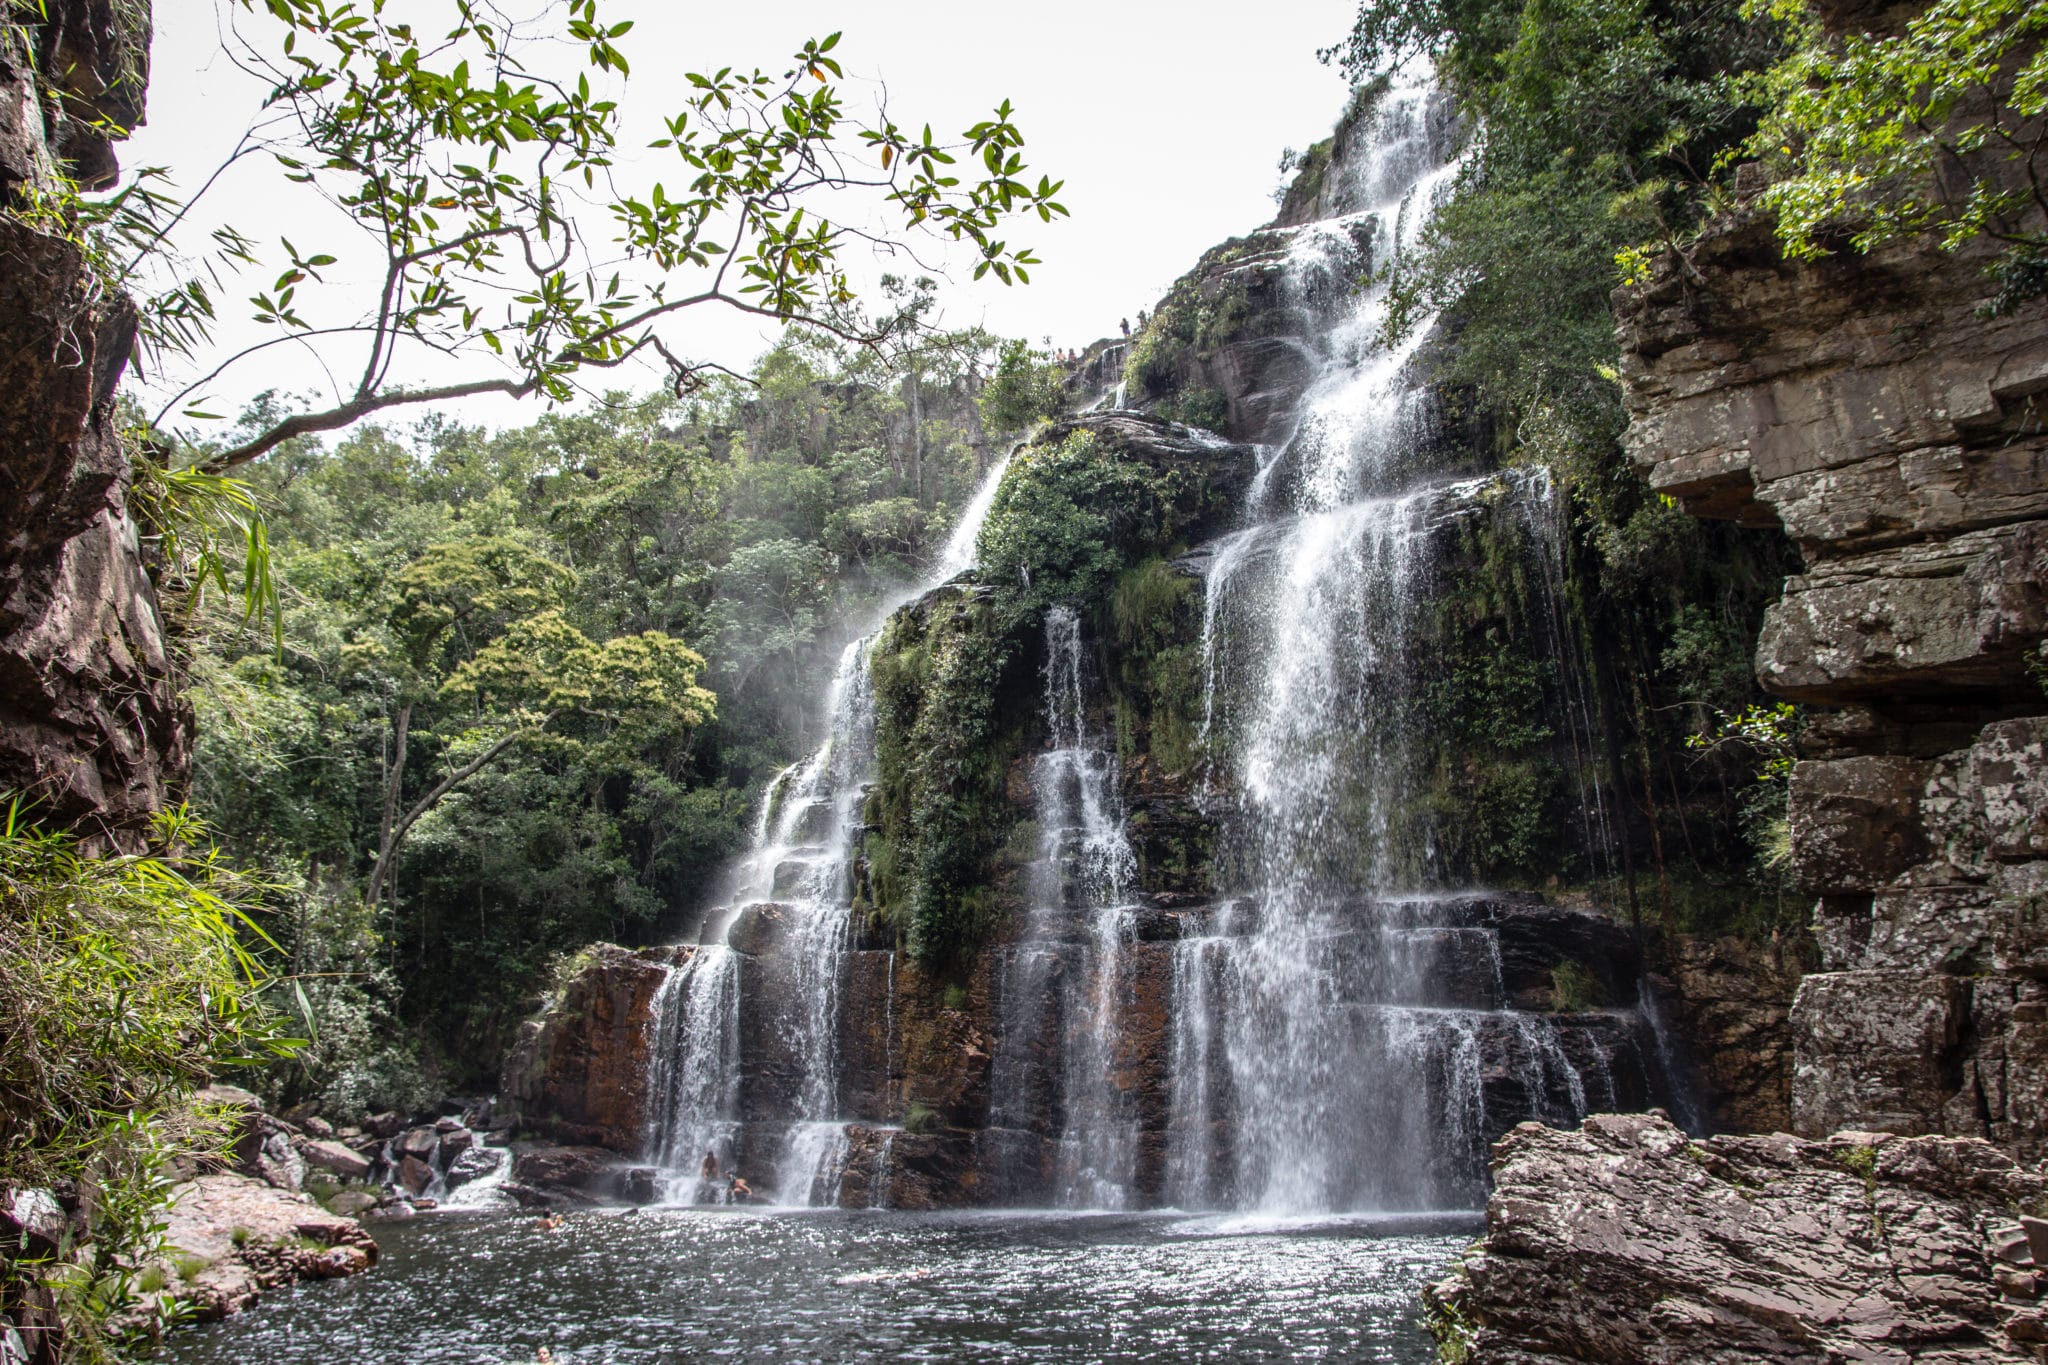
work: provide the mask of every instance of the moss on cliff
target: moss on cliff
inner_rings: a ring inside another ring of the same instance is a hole
[[[1203,757],[1199,745],[1203,693],[1201,632],[1202,594],[1196,578],[1156,555],[1121,573],[1107,599],[1107,617],[1115,664],[1109,679],[1115,711],[1118,754],[1127,766],[1147,755],[1165,776],[1177,777],[1190,772]]]
[[[1065,604],[1117,633],[1116,706],[1119,741],[1181,772],[1192,766],[1199,690],[1199,594],[1164,558],[1216,527],[1235,506],[1251,467],[1248,449],[1201,442],[1164,423],[1111,415],[1056,426],[1016,455],[1000,487],[979,542],[980,567],[972,577],[934,592],[890,618],[870,657],[877,717],[878,769],[855,905],[879,927],[893,927],[919,964],[935,969],[981,946],[1010,910],[1015,869],[1035,855],[1035,841],[1012,837],[1029,814],[1009,796],[1010,767],[1037,737],[1039,634],[1048,608]]]
[[[1019,705],[1011,676],[1022,656],[1015,606],[985,588],[945,588],[893,617],[874,647],[871,664],[876,701],[879,779],[870,800],[864,904],[895,927],[911,954],[922,964],[937,965],[979,944],[997,920],[993,855],[1004,844],[1012,818],[1003,801],[1009,761],[1020,750],[1029,708]]]

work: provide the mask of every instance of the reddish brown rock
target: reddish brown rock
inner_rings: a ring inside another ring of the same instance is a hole
[[[2039,1062],[2048,1044],[2037,995],[2048,972],[2048,823],[2048,700],[2035,677],[2048,643],[2048,438],[2037,413],[2048,384],[2048,298],[1993,318],[1978,307],[1990,289],[1984,267],[2004,247],[1981,239],[1951,254],[1914,240],[1796,265],[1781,258],[1767,216],[1743,209],[1713,226],[1683,264],[1667,259],[1647,283],[1615,293],[1632,454],[1652,484],[1698,515],[1785,528],[1806,560],[1766,618],[1755,661],[1765,687],[1812,705],[1788,807],[1793,872],[1814,903],[1820,973],[1807,978],[1791,1016],[1793,1125],[1810,1136],[1842,1126],[1986,1136],[2030,1158],[2044,1154]]]
[[[1792,1054],[1790,1012],[1805,965],[1791,943],[1761,947],[1731,938],[1707,941],[1681,938],[1668,967],[1675,1028],[1697,1070],[1704,1115],[1715,1130],[1741,1132],[1783,1131],[1791,1126]]]
[[[686,960],[692,948],[667,948],[636,952],[602,942],[585,950],[538,1017],[526,1023],[505,1062],[501,1083],[501,1102],[520,1127],[558,1141],[599,1146],[616,1153],[638,1154],[645,1139],[645,1079],[653,1001],[671,966]]]
[[[305,1194],[286,1192],[244,1175],[208,1175],[175,1189],[167,1215],[165,1285],[174,1296],[190,1304],[195,1315],[203,1320],[223,1317],[249,1307],[262,1292],[300,1280],[351,1275],[368,1269],[377,1259],[377,1245],[354,1218],[324,1210]]]
[[[20,219],[0,215],[0,789],[32,793],[42,803],[37,814],[128,845],[185,782],[191,717],[174,684],[163,625],[129,505],[132,453],[121,431],[113,400],[135,340],[136,313],[128,297],[106,288],[75,244],[60,235],[44,235]],[[65,174],[87,188],[102,188],[117,172],[110,141],[140,121],[149,32],[148,4],[109,6],[61,0],[43,7],[37,22],[6,25],[0,42],[0,198],[13,199],[22,184],[47,191]]]

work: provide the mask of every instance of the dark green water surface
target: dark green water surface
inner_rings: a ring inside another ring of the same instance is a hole
[[[1469,1219],[1295,1223],[1229,1217],[773,1212],[672,1208],[570,1214],[560,1231],[543,1231],[532,1216],[439,1214],[376,1229],[383,1259],[368,1275],[280,1291],[236,1319],[176,1332],[163,1357],[187,1365],[339,1365],[343,1362],[404,1362],[410,1365],[528,1365],[545,1344],[564,1365],[725,1361],[832,1362],[875,1361],[983,1362],[1350,1361],[1425,1365],[1434,1355],[1417,1323],[1419,1286],[1439,1275],[1476,1227]]]

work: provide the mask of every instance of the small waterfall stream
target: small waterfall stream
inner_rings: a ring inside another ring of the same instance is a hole
[[[1228,914],[1177,947],[1168,1201],[1289,1213],[1467,1207],[1480,1195],[1489,1090],[1510,1083],[1533,1116],[1570,1123],[1587,1113],[1587,1090],[1550,1017],[1506,1008],[1493,929],[1461,926],[1439,901],[1395,894],[1438,882],[1439,858],[1417,777],[1417,742],[1428,733],[1426,619],[1439,595],[1446,530],[1503,502],[1550,525],[1552,485],[1540,469],[1449,479],[1428,468],[1433,398],[1407,375],[1428,318],[1388,346],[1388,260],[1413,247],[1450,176],[1451,111],[1431,82],[1411,79],[1384,94],[1352,192],[1366,212],[1297,231],[1287,265],[1289,289],[1308,306],[1328,303],[1332,280],[1370,276],[1325,331],[1323,369],[1300,402],[1291,436],[1267,448],[1247,500],[1246,525],[1210,558],[1203,644],[1209,790],[1225,816],[1224,888],[1240,897]]]
[[[844,649],[824,702],[828,736],[819,748],[770,783],[750,852],[738,863],[730,903],[710,915],[688,961],[671,970],[655,999],[648,1085],[648,1151],[669,1173],[669,1198],[698,1203],[718,1193],[699,1176],[708,1155],[720,1173],[767,1168],[773,1175],[749,1183],[778,1204],[834,1203],[849,1144],[837,1088],[840,997],[862,802],[875,774],[875,715],[867,657],[872,629]],[[743,1142],[742,994],[751,990],[760,999],[776,1057],[774,1109],[781,1134],[771,1150]],[[972,566],[976,541],[1008,460],[991,468],[925,579],[888,600],[876,613],[876,626],[898,607]],[[752,952],[776,946],[772,965],[747,965]],[[749,982],[750,971],[772,978]]]
[[[1048,1134],[1051,1170],[1046,1192],[1058,1207],[1108,1209],[1131,1207],[1140,1127],[1132,1098],[1117,1082],[1122,1021],[1131,994],[1125,949],[1131,938],[1136,858],[1126,835],[1116,755],[1088,722],[1088,660],[1078,615],[1062,605],[1049,611],[1046,621],[1043,718],[1048,746],[1032,763],[1039,854],[1032,870],[1031,908],[1019,942],[1004,950],[1000,1011],[1003,1026],[992,1068],[992,1122],[997,1128],[1027,1129],[1039,1113],[1057,1117],[1057,1130]],[[1059,1098],[1056,1105],[1040,1104],[1040,1083]]]

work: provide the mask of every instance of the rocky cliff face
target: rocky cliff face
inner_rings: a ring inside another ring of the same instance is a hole
[[[647,1132],[646,1079],[654,999],[672,966],[685,959],[691,949],[633,951],[602,942],[584,950],[542,1012],[526,1023],[507,1057],[501,1078],[500,1100],[506,1117],[555,1142],[596,1145],[620,1153],[638,1153]]]
[[[996,537],[1042,535],[1066,524],[1064,479],[1121,471],[1134,515],[1093,545],[1116,557],[1107,573],[1076,568],[1049,541],[1026,585],[986,565],[902,609],[879,636],[869,657],[879,763],[856,836],[849,923],[831,960],[833,1125],[803,1111],[822,959],[794,904],[805,847],[776,872],[774,897],[740,907],[716,949],[594,950],[508,1061],[504,1088],[528,1130],[690,1170],[703,1143],[783,1200],[910,1208],[979,1204],[1042,1206],[1070,1199],[1074,1147],[1113,1129],[1123,1143],[1117,1195],[1140,1207],[1189,1196],[1174,1168],[1229,1155],[1235,1129],[1223,1062],[1189,1063],[1190,1037],[1225,1024],[1201,1011],[1204,988],[1221,993],[1252,908],[1218,889],[1219,825],[1229,801],[1204,782],[1200,748],[1204,557],[1251,474],[1250,450],[1125,411],[1052,425],[1017,460],[992,525]],[[1525,894],[1421,897],[1394,911],[1359,901],[1353,927],[1313,945],[1338,991],[1378,990],[1386,952],[1427,955],[1433,969],[1419,1005],[1469,1023],[1471,1145],[1450,1156],[1459,1190],[1476,1190],[1482,1144],[1527,1118],[1650,1105],[1668,1095],[1667,1063],[1631,1005],[1642,993],[1640,949],[1627,931],[1603,915]],[[1088,831],[1059,829],[1095,800],[1114,810],[1130,855],[1112,953],[1076,869]],[[709,1074],[674,1076],[676,1058],[730,1055],[727,1123],[696,1127],[686,1153],[647,1124],[649,1090],[701,1087]],[[655,1001],[666,980],[707,950],[730,955],[730,1014],[704,1021]],[[1081,584],[1066,638],[1021,594],[1048,587],[1057,572]],[[1078,715],[1047,712],[1059,639],[1068,639]],[[1190,1085],[1218,1095],[1199,1133],[1184,1111]],[[972,946],[936,961],[905,947],[918,935]],[[1460,518],[1445,521],[1443,552],[1461,566]],[[687,1036],[709,1027],[730,1041],[693,1049]],[[1363,927],[1383,917],[1400,922],[1390,939]],[[1103,784],[1092,798],[1071,790],[1092,772]],[[791,1176],[800,1141],[822,1144]]]
[[[2040,1099],[2048,1073],[2048,711],[2042,642],[2048,635],[2048,443],[2039,408],[2048,387],[2048,302],[2037,300],[2005,319],[1980,315],[1987,247],[1947,254],[1909,246],[1795,266],[1780,259],[1767,221],[1742,214],[1701,242],[1690,272],[1667,260],[1648,284],[1616,295],[1632,424],[1627,443],[1653,484],[1698,515],[1785,527],[1806,559],[1765,621],[1755,666],[1768,689],[1813,706],[1790,789],[1791,850],[1800,886],[1814,898],[1821,971],[1804,979],[1790,1017],[1796,1056],[1789,1103],[1794,1131],[1815,1136],[1843,1127],[1982,1136],[2029,1158],[2048,1154]]]
[[[0,214],[0,789],[32,794],[47,817],[120,838],[146,820],[185,778],[189,714],[170,683],[163,628],[127,504],[131,453],[118,428],[113,399],[136,337],[134,305],[102,282],[77,243],[62,232]],[[110,139],[141,121],[149,34],[148,4],[94,0],[54,0],[38,23],[0,28],[0,202],[17,209],[73,180],[88,190],[109,184],[117,171]]]

